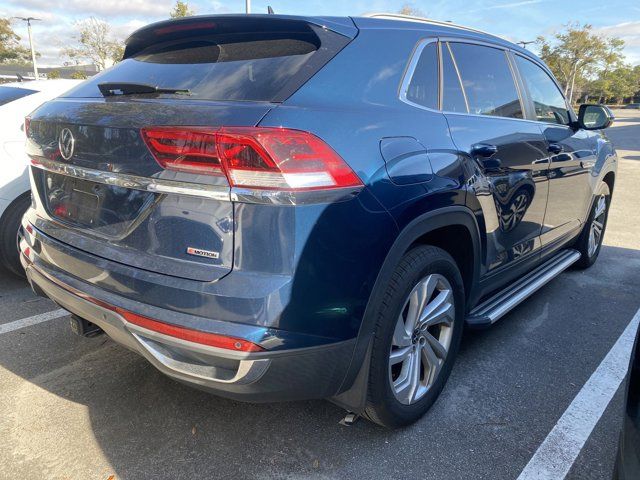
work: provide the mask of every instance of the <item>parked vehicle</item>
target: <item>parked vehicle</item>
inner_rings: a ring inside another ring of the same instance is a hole
[[[637,330],[626,377],[626,389],[623,419],[614,469],[613,480],[632,480],[640,477],[640,353],[638,346],[640,335],[640,330]]]
[[[546,66],[535,55],[503,39],[452,24],[384,15],[370,18],[320,18],[274,15],[195,17],[156,23],[136,31],[127,41],[123,61],[32,113],[27,142],[35,201],[23,220],[22,257],[32,288],[142,355],[168,376],[231,398],[252,401],[327,398],[384,426],[396,427],[416,421],[435,402],[453,367],[464,324],[477,327],[490,325],[571,264],[585,269],[598,258],[616,173],[616,153],[602,132],[614,118],[605,106],[583,105],[575,115]]]
[[[25,276],[20,262],[16,239],[21,220],[30,203],[30,190],[28,170],[29,161],[24,151],[25,138],[23,125],[25,116],[46,101],[50,100],[80,83],[75,80],[44,80],[12,83],[0,85],[0,163],[2,167],[0,171],[0,265],[15,274]]]
[[[626,105],[622,108],[629,109],[640,109],[640,103],[630,103]]]

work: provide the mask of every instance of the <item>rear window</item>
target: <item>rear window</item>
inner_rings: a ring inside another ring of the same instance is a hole
[[[37,90],[3,86],[0,86],[0,106],[4,105],[15,100],[25,97],[38,92]]]
[[[437,43],[432,42],[424,46],[419,59],[417,63],[406,92],[406,99],[412,103],[422,106],[434,109],[438,109],[438,66]]]
[[[520,100],[505,52],[499,49],[472,44],[458,43],[449,43],[461,79],[470,113],[474,114],[515,118],[523,119],[523,114]]]
[[[308,24],[303,24],[290,31],[241,31],[202,35],[200,30],[191,35],[175,38],[175,35],[157,35],[152,44],[140,49],[110,69],[90,80],[71,93],[75,97],[99,97],[98,84],[106,82],[123,82],[147,84],[163,88],[189,90],[189,94],[170,94],[176,98],[188,98],[194,100],[282,101],[300,86],[346,44],[346,37]]]
[[[443,103],[442,110],[450,112],[457,112],[468,113],[467,102],[462,87],[461,81],[453,61],[449,44],[447,43],[442,45],[443,69]]]

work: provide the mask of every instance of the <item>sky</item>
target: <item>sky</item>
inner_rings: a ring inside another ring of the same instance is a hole
[[[252,13],[266,13],[269,5],[279,14],[356,16],[372,12],[397,12],[405,3],[424,12],[427,17],[437,20],[448,21],[484,30],[507,38],[513,41],[530,41],[541,35],[549,37],[569,22],[590,23],[599,34],[619,36],[627,43],[624,52],[628,63],[640,64],[640,2],[632,0],[416,0],[407,2],[403,0],[305,0],[251,0]],[[0,17],[33,16],[43,20],[33,24],[34,39],[37,51],[41,54],[39,64],[43,66],[60,66],[65,59],[61,58],[60,51],[74,42],[74,22],[93,16],[107,21],[111,24],[114,37],[123,39],[134,30],[149,23],[167,18],[175,0],[0,0]],[[245,0],[193,0],[188,2],[197,14],[226,13],[244,13]],[[23,22],[16,21],[13,28],[21,37],[27,47],[27,32]]]

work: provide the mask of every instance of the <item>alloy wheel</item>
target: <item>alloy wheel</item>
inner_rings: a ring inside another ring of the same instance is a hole
[[[399,402],[406,404],[413,404],[422,398],[437,379],[448,353],[451,344],[455,314],[455,307],[452,287],[446,278],[439,274],[430,274],[419,282],[411,291],[396,322],[389,358],[389,379],[393,393]]]
[[[604,225],[607,207],[605,195],[600,195],[597,199],[595,205],[595,210],[590,227],[588,243],[588,254],[590,258],[595,254],[601,242],[604,231]]]

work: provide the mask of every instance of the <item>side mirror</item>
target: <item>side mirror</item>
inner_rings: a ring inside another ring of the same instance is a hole
[[[582,104],[579,109],[578,122],[579,127],[588,130],[596,130],[608,128],[612,123],[615,118],[611,110],[607,106],[596,104]]]

